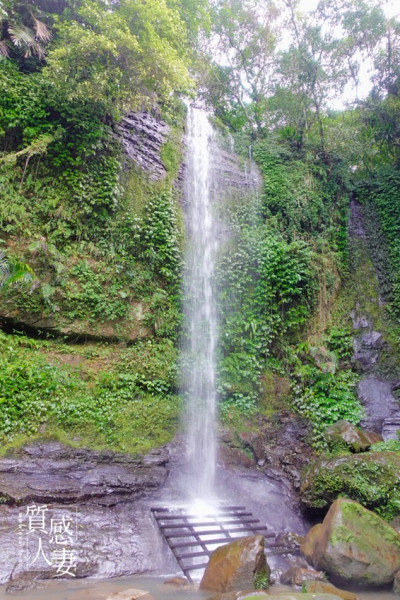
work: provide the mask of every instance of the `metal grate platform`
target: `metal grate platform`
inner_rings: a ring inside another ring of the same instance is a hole
[[[190,575],[191,571],[203,569],[207,566],[209,557],[216,547],[226,544],[240,537],[251,535],[260,534],[264,536],[266,549],[273,549],[278,553],[284,553],[292,551],[285,549],[282,543],[276,541],[277,534],[271,532],[243,506],[225,506],[218,509],[217,513],[203,515],[200,517],[183,508],[177,509],[158,507],[150,508],[152,512],[160,530],[183,572],[189,581],[193,582]]]

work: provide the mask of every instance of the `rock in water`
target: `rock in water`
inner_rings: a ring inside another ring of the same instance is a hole
[[[248,590],[253,588],[255,584],[254,580],[258,578],[262,578],[268,583],[270,570],[265,558],[264,547],[264,537],[260,535],[256,535],[238,539],[233,542],[217,548],[212,554],[200,584],[199,588],[219,592],[227,592],[239,590]]]
[[[271,599],[271,596],[265,592],[260,590],[248,590],[250,591],[226,592],[228,593],[219,594],[209,599],[210,600],[261,600],[259,599],[266,600]]]
[[[303,553],[312,563],[315,568],[323,570],[339,581],[365,586],[383,586],[393,582],[396,571],[400,569],[400,535],[385,521],[356,502],[342,498],[334,502],[321,525],[312,528],[306,537],[301,547]]]
[[[106,600],[154,600],[153,596],[150,595],[146,590],[134,589],[128,589],[120,592],[115,592],[108,596]]]
[[[292,566],[285,572],[281,575],[280,580],[282,584],[294,586],[302,586],[303,583],[307,581],[316,580],[322,581],[325,577],[324,573],[320,571],[316,571],[310,568],[303,568],[299,566]]]
[[[352,592],[340,589],[325,581],[326,582],[311,580],[313,581],[307,581],[302,584],[303,588],[306,592],[315,594],[317,593],[332,594],[337,596],[343,600],[359,600],[359,598]]]

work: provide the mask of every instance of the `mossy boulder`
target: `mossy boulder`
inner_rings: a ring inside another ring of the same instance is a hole
[[[218,548],[212,553],[200,584],[200,588],[221,593],[226,592],[244,590],[250,590],[256,587],[256,581],[262,579],[266,588],[269,582],[270,569],[266,561],[264,550],[264,537],[260,535],[241,538]]]
[[[324,433],[324,437],[330,448],[342,447],[347,448],[351,451],[356,453],[368,450],[372,444],[382,441],[382,436],[378,433],[362,431],[346,420],[340,420],[325,429]]]
[[[341,497],[332,505],[322,524],[318,529],[312,528],[301,547],[302,551],[316,569],[321,569],[330,575],[334,580],[346,583],[371,587],[385,586],[393,582],[396,573],[400,568],[400,536],[397,531],[377,515],[363,507],[358,503]]]
[[[304,508],[315,513],[325,513],[328,507],[340,496],[346,496],[377,512],[386,518],[392,518],[400,513],[400,453],[390,452],[369,452],[361,454],[351,454],[333,457],[322,457],[309,464],[303,472],[300,490],[301,501]]]

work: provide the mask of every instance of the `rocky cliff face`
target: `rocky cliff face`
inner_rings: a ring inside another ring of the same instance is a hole
[[[151,181],[157,181],[163,179],[167,172],[165,167],[161,159],[161,147],[166,141],[170,132],[170,127],[161,120],[156,118],[145,112],[138,112],[136,113],[128,113],[121,121],[117,128],[125,155],[148,174]]]
[[[143,507],[140,499],[160,488],[166,480],[169,455],[167,448],[159,449],[142,458],[104,451],[100,452],[66,447],[56,441],[29,445],[2,459],[0,463],[0,539],[2,554],[0,569],[0,584],[13,580],[12,586],[37,578],[54,578],[57,574],[56,567],[47,561],[54,551],[63,549],[62,536],[69,538],[68,549],[75,551],[72,572],[76,576],[112,577],[144,571],[157,566],[157,557],[152,555],[146,544],[157,548],[159,541],[150,521],[151,517],[147,508]],[[43,550],[35,560],[39,544],[39,538]],[[58,545],[55,530],[57,522],[59,529]]]
[[[358,299],[350,315],[352,322],[354,334],[354,351],[353,360],[362,374],[358,388],[358,396],[365,408],[365,417],[361,423],[363,428],[382,434],[384,440],[397,439],[397,431],[400,427],[400,405],[398,399],[393,394],[399,379],[398,367],[393,362],[391,358],[392,351],[383,333],[380,329],[384,323],[384,316],[385,303],[381,295],[375,270],[370,260],[368,246],[369,236],[366,230],[366,223],[362,206],[352,200],[349,232],[356,269],[355,277],[355,284],[359,289]]]

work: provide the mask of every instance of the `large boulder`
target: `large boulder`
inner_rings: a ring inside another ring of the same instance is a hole
[[[265,558],[264,547],[264,537],[260,535],[255,535],[239,539],[218,548],[212,554],[200,584],[201,589],[209,590],[219,592],[227,592],[241,590],[249,590],[255,587],[255,583],[258,579],[268,586],[270,570]]]
[[[400,534],[385,521],[356,502],[342,498],[337,500],[331,507],[322,524],[318,527],[312,528],[301,547],[303,554],[308,558],[315,568],[326,571],[330,576],[338,581],[365,586],[383,586],[393,582],[396,571],[400,569]]]
[[[325,429],[324,434],[325,439],[330,447],[344,446],[356,453],[368,450],[372,444],[382,441],[382,436],[378,433],[362,431],[346,420],[340,420]]]
[[[326,512],[327,508],[340,496],[346,496],[362,504],[372,510],[378,509],[393,517],[400,511],[395,507],[400,505],[400,454],[393,452],[370,452],[360,454],[349,454],[336,457],[323,457],[314,461],[304,470],[300,490],[301,501],[304,508],[314,512]]]

